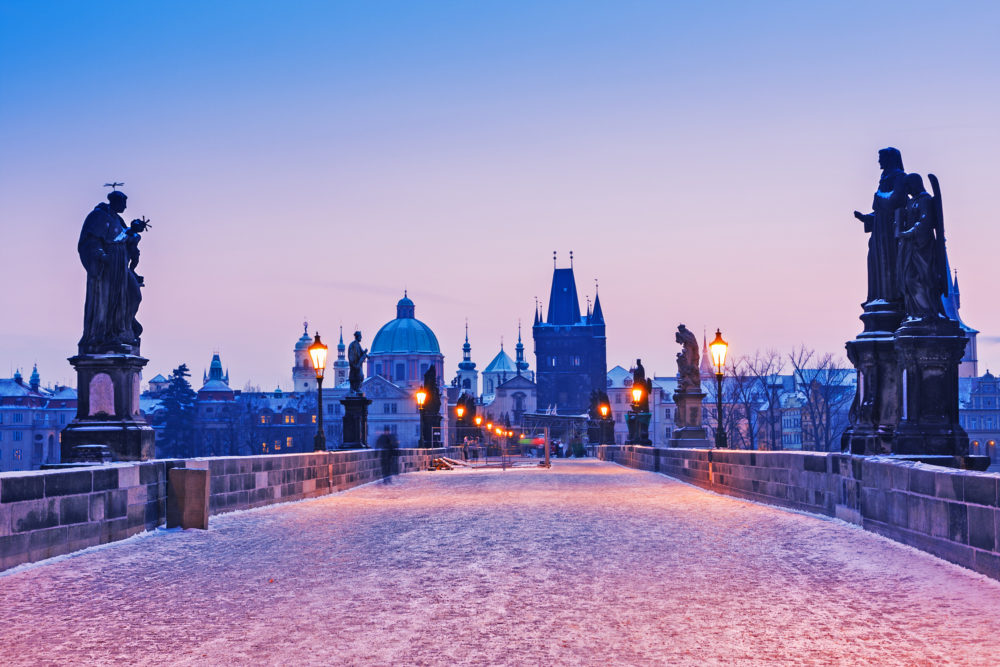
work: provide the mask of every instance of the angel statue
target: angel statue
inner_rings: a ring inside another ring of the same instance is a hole
[[[897,230],[896,235],[899,240],[897,265],[899,280],[902,290],[906,315],[912,320],[923,320],[945,317],[942,299],[948,288],[947,265],[940,190],[936,177],[932,174],[927,175],[934,191],[933,196],[926,191],[921,176],[915,173],[906,174],[903,184],[904,190],[909,197],[904,207],[897,214]]]

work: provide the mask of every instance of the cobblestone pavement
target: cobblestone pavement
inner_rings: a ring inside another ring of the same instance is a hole
[[[654,474],[594,461],[558,462],[551,471],[528,469],[413,473],[388,485],[374,484],[320,499],[213,517],[210,531],[163,531],[0,576],[0,664],[17,664],[569,664],[997,664],[1000,654],[1000,583],[837,522],[718,496]]]

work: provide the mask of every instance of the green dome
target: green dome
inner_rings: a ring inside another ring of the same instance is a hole
[[[375,336],[372,342],[370,355],[387,354],[440,354],[439,344],[433,331],[425,324],[414,317],[414,303],[405,296],[397,304],[397,318],[384,325]]]

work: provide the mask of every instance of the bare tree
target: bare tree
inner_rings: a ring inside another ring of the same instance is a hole
[[[751,369],[752,360],[745,355],[731,363],[724,386],[723,401],[730,406],[724,421],[730,434],[731,446],[735,448],[754,450],[758,448],[758,430],[760,418],[759,410],[765,395],[757,378]]]
[[[762,447],[766,446],[772,449],[781,449],[781,414],[780,399],[783,389],[781,375],[785,367],[785,358],[775,350],[756,351],[753,358],[745,358],[744,365],[746,373],[755,380],[755,390],[764,406],[763,410],[757,410],[758,414],[762,413],[762,418],[757,425],[758,445]]]
[[[840,436],[847,424],[847,409],[854,395],[854,387],[849,383],[853,370],[829,353],[820,355],[803,345],[789,354],[788,359],[792,366],[797,388],[804,398],[802,413],[803,448],[821,451],[831,451],[839,441]]]

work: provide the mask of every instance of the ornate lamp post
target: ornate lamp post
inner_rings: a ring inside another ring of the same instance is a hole
[[[422,385],[417,391],[415,395],[418,406],[420,420],[419,431],[419,436],[418,447],[422,448],[426,446],[424,436],[424,406],[427,396],[427,392]]]
[[[315,335],[314,342],[309,346],[308,350],[316,375],[318,392],[317,417],[317,432],[314,438],[314,451],[326,451],[326,443],[325,434],[323,428],[323,403],[322,384],[325,370],[328,346],[321,342],[320,336],[317,331]]]
[[[638,445],[643,444],[642,438],[641,419],[641,402],[644,391],[644,387],[637,383],[633,383],[631,391],[632,399],[632,410],[629,416],[631,419],[631,427],[629,430],[629,444]]]
[[[723,426],[722,391],[723,369],[728,347],[728,343],[721,337],[721,332],[718,328],[715,338],[709,346],[713,360],[713,364],[716,368],[717,392],[717,423],[715,443],[717,448],[727,448],[727,443],[726,435]]]

